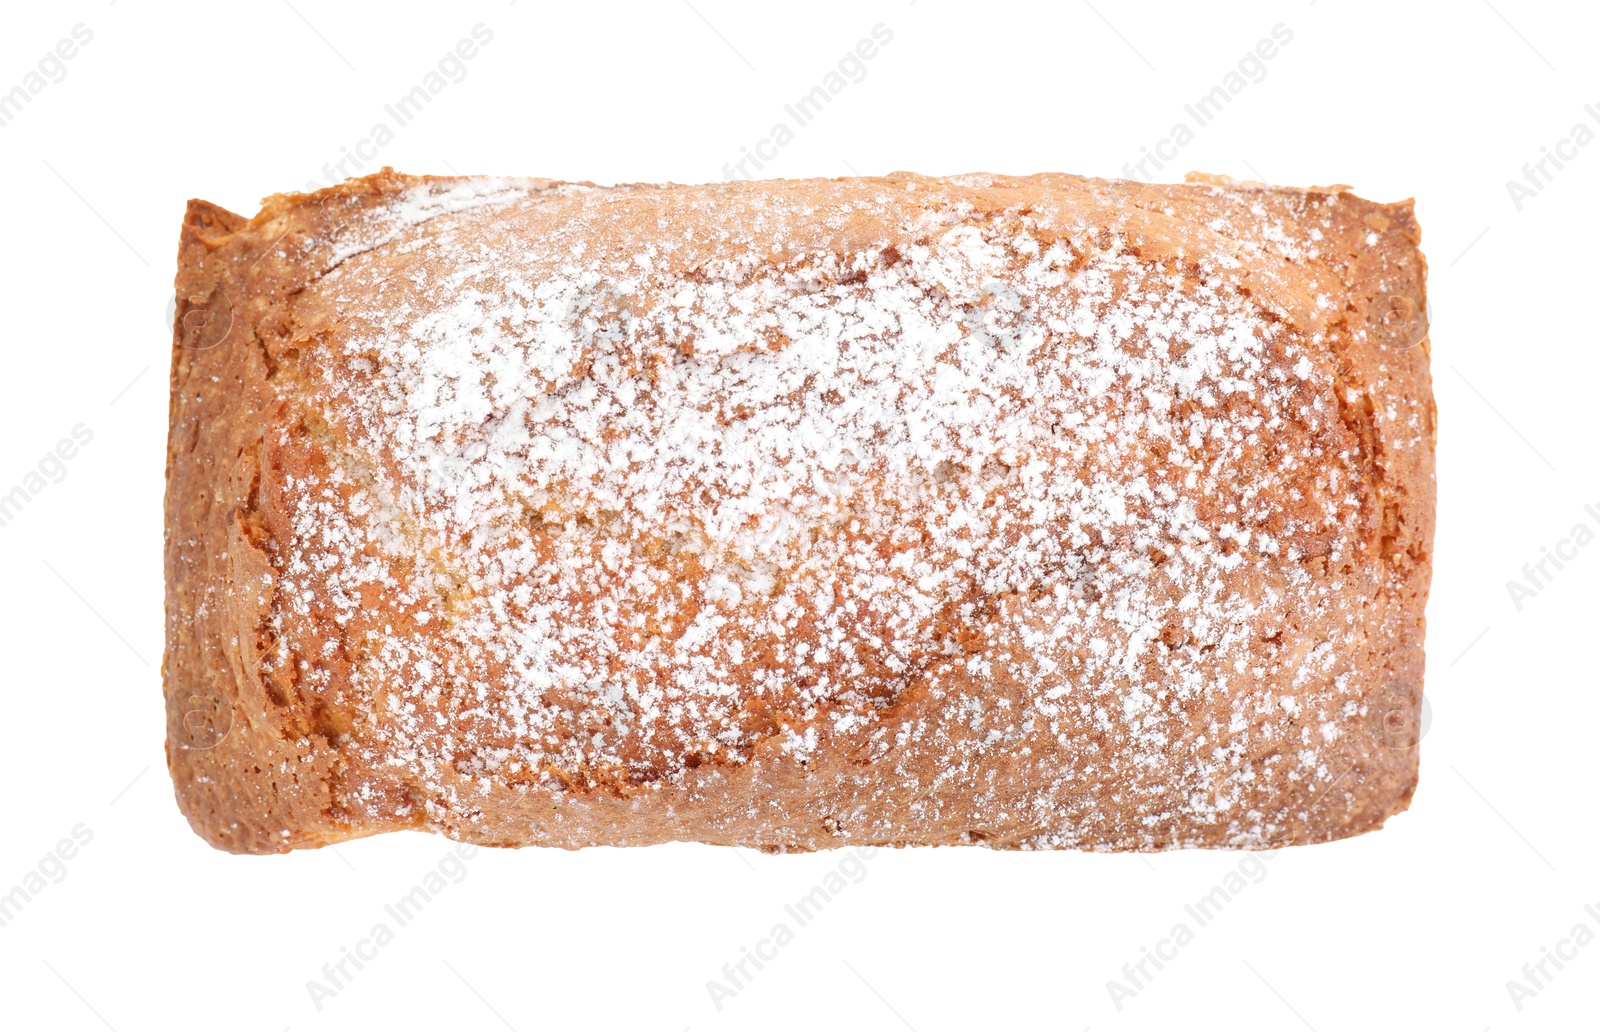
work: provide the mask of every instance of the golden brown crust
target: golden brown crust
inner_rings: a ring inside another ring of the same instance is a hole
[[[783,851],[862,843],[1137,849],[1286,846],[1369,831],[1410,803],[1435,495],[1424,267],[1412,205],[1368,203],[1340,187],[1294,190],[1208,177],[1171,187],[1055,175],[930,177],[606,188],[546,181],[406,177],[389,171],[322,191],[270,197],[253,220],[191,201],[180,242],[166,514],[168,756],[182,809],[206,841],[234,852],[279,852],[405,827],[485,844],[634,844],[689,839]],[[906,365],[913,343],[938,339],[923,368]]]

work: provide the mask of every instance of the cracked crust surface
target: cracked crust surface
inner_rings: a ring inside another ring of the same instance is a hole
[[[206,841],[233,852],[276,852],[409,827],[482,844],[565,846],[692,840],[783,851],[867,843],[1111,849],[1286,846],[1362,833],[1407,806],[1414,786],[1434,497],[1424,266],[1410,203],[1376,205],[1337,187],[1294,190],[1210,178],[1164,187],[1059,175],[919,177],[602,188],[549,181],[410,177],[387,172],[314,193],[270,197],[253,220],[191,201],[180,241],[166,512],[168,758],[181,808]]]

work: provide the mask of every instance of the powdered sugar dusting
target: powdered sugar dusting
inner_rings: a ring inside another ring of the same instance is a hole
[[[1198,785],[1181,803],[1189,817],[1229,825],[1243,844],[1261,829],[1234,805],[1257,776],[1250,736],[1292,717],[1321,743],[1363,716],[1334,705],[1335,645],[1281,655],[1270,674],[1303,685],[1294,696],[1262,689],[1263,633],[1329,601],[1327,582],[1297,564],[1338,565],[1364,518],[1356,451],[1343,447],[1328,362],[1231,279],[1226,254],[1193,268],[1143,258],[1119,231],[1043,212],[932,210],[892,239],[849,247],[801,247],[779,260],[752,242],[660,233],[626,254],[589,252],[577,230],[540,237],[496,235],[492,220],[537,200],[519,183],[471,180],[408,192],[338,251],[339,267],[315,287],[341,321],[305,389],[342,438],[324,472],[281,486],[294,532],[277,545],[276,659],[350,716],[348,733],[428,785],[436,806],[461,804],[459,776],[536,791],[667,782],[704,763],[749,764],[763,742],[810,762],[824,737],[853,738],[890,781],[938,752],[947,779],[989,750],[1008,749],[1066,771],[1100,748],[1120,749],[1134,792]],[[332,607],[350,661],[334,675],[298,653],[295,620]],[[1072,844],[1075,832],[1047,820],[1055,785],[1044,778],[1035,797],[1044,844]],[[1288,778],[1328,778],[1310,746],[1276,761]],[[1171,755],[1174,739],[1200,721],[1213,743],[1192,755]],[[919,693],[940,699],[938,720],[901,713]],[[363,623],[360,611],[378,604],[404,618]],[[603,225],[603,198],[576,210]],[[938,721],[971,732],[952,739]]]

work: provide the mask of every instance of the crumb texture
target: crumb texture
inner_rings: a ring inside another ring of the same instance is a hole
[[[211,843],[238,852],[281,851],[404,827],[487,844],[635,844],[684,839],[785,851],[864,843],[1091,849],[1266,848],[1370,831],[1407,805],[1413,789],[1433,515],[1433,420],[1420,237],[1409,204],[1377,205],[1338,189],[1289,190],[1208,177],[1165,188],[1060,175],[919,177],[602,188],[537,180],[406,177],[387,172],[313,194],[274,196],[253,220],[193,201],[181,241],[167,511],[169,758],[185,813]]]

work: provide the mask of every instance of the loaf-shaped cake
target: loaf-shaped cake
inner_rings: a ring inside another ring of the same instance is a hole
[[[277,852],[406,828],[486,845],[627,845],[688,840],[782,852],[855,845],[975,844],[1014,849],[1272,848],[1371,831],[1408,805],[1415,783],[1434,502],[1434,435],[1422,254],[1411,203],[1373,204],[1341,188],[1285,189],[1206,176],[1166,187],[1062,175],[869,178],[609,187],[526,179],[408,177],[388,171],[313,193],[272,196],[253,219],[192,201],[181,232],[172,372],[165,545],[167,754],[180,808],[207,842],[235,853]]]

